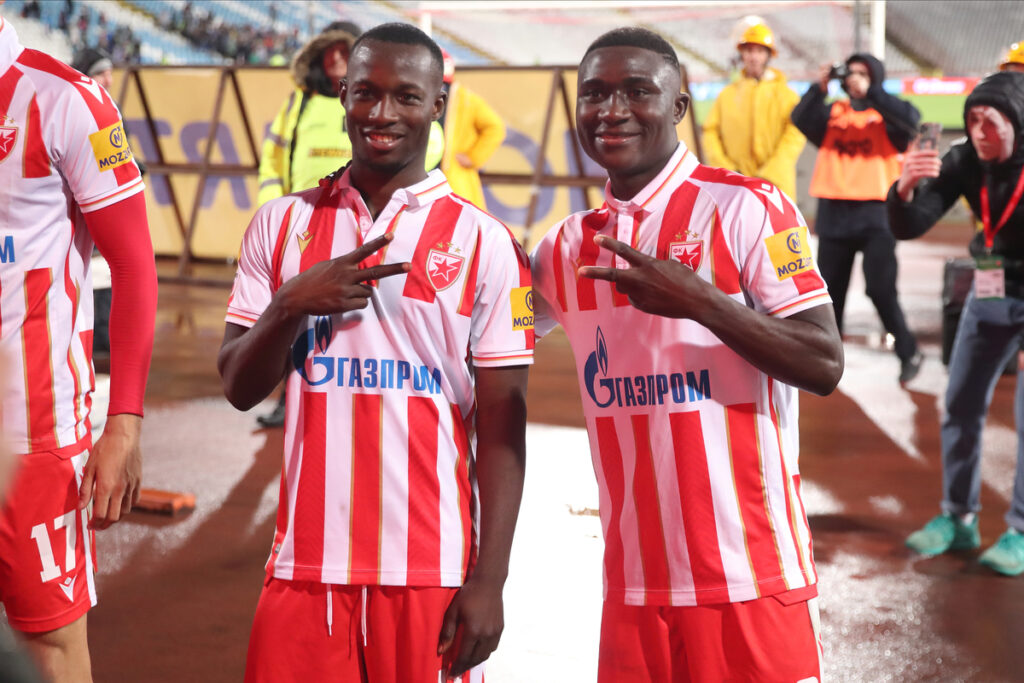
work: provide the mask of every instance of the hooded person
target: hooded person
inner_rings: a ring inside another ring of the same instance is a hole
[[[702,140],[706,163],[770,181],[791,198],[796,198],[796,162],[805,144],[805,138],[790,120],[790,114],[799,98],[788,85],[784,73],[768,64],[777,53],[775,35],[764,21],[756,17],[748,17],[746,26],[738,36],[736,46],[743,67],[737,78],[727,85],[715,100],[702,126]]]
[[[840,330],[843,326],[843,310],[856,252],[862,252],[866,292],[876,309],[886,331],[895,338],[894,350],[900,362],[899,382],[903,385],[916,377],[924,360],[899,304],[896,286],[898,269],[894,238],[888,227],[885,199],[890,185],[900,175],[900,156],[915,136],[921,115],[913,105],[885,92],[882,86],[886,76],[882,62],[868,53],[854,53],[843,66],[823,65],[818,82],[812,84],[793,110],[791,120],[819,151],[810,186],[810,195],[819,198],[815,227],[819,240],[818,265],[828,285]],[[849,98],[826,103],[829,81],[838,77]]]
[[[361,31],[351,22],[334,22],[299,50],[291,64],[291,74],[296,87],[283,104],[273,122],[262,147],[259,169],[258,205],[262,205],[272,199],[316,186],[319,181],[351,160],[351,144],[344,126],[344,110],[338,97],[339,80],[347,74],[347,64],[352,45]]]
[[[889,190],[887,204],[892,232],[902,240],[923,235],[962,195],[983,227],[972,238],[969,249],[976,262],[973,287],[964,304],[951,353],[941,433],[943,476],[941,513],[907,538],[906,546],[926,556],[980,547],[977,512],[980,508],[981,470],[981,435],[994,387],[1003,368],[1019,347],[1024,328],[1024,151],[1024,72],[1002,71],[984,78],[965,101],[964,118],[968,137],[954,144],[941,158],[935,148],[908,151],[900,178]],[[1024,403],[1024,385],[1018,372],[1017,405],[1018,461],[1010,507],[1005,516],[1007,528],[994,544],[979,556],[979,562],[1000,573],[1016,577],[1024,572],[1024,424],[1020,408]]]
[[[71,67],[93,79],[105,89],[109,91],[113,81],[113,64],[112,59],[108,53],[100,48],[84,48],[74,56]]]

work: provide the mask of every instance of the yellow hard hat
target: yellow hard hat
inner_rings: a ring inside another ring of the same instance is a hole
[[[1000,70],[1007,70],[1010,64],[1019,64],[1024,65],[1024,41],[1021,42],[1013,43],[1006,52],[1003,58],[1000,66]]]
[[[737,48],[744,44],[754,44],[763,46],[767,48],[771,51],[772,56],[777,56],[777,52],[773,33],[769,27],[764,23],[756,23],[749,26],[743,31],[737,44]]]

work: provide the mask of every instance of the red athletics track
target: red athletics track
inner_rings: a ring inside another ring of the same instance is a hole
[[[902,547],[903,537],[936,513],[939,497],[938,406],[946,374],[939,361],[939,291],[942,260],[963,253],[969,227],[939,227],[924,240],[900,245],[902,299],[913,329],[919,333],[927,358],[922,374],[906,392],[897,387],[897,360],[880,346],[879,324],[856,279],[848,306],[847,372],[838,392],[827,398],[801,395],[802,472],[821,585],[822,622],[828,679],[843,681],[1024,681],[1024,578],[1000,578],[976,565],[977,552],[932,559],[917,558]],[[146,486],[191,491],[198,498],[195,512],[172,519],[133,512],[128,520],[98,535],[100,605],[88,616],[96,681],[238,681],[242,675],[248,631],[272,534],[281,452],[281,432],[255,429],[255,413],[238,414],[222,398],[214,363],[222,331],[226,290],[162,284],[156,345],[144,437]],[[589,507],[596,501],[584,438],[577,430],[532,430],[527,492],[506,595],[508,629],[488,674],[488,681],[592,681],[600,597],[599,526]],[[1016,449],[1012,411],[1013,377],[1000,380],[986,434],[981,538],[987,546],[1002,532]],[[574,367],[563,336],[558,332],[539,344],[529,397],[531,423],[581,426]]]

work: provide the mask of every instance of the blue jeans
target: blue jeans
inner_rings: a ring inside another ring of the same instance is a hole
[[[972,292],[967,299],[960,319],[949,362],[949,378],[945,400],[946,411],[941,430],[943,471],[943,511],[959,515],[980,510],[981,466],[981,436],[985,419],[999,375],[1009,360],[1019,349],[1019,341],[1024,328],[1024,300],[1015,298],[976,300]],[[1005,518],[1008,525],[1024,531],[1024,406],[1024,373],[1018,372],[1015,400],[1015,418],[1018,437],[1017,466],[1012,501]]]

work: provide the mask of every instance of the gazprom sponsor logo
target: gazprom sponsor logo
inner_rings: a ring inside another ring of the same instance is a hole
[[[0,263],[14,263],[16,259],[13,236],[9,235],[4,237],[0,243]]]
[[[437,368],[412,364],[404,360],[381,358],[366,358],[328,355],[327,351],[333,335],[333,324],[330,317],[324,316],[316,318],[313,327],[301,333],[292,346],[291,357],[293,367],[307,385],[313,386],[332,385],[349,388],[410,390],[430,394],[441,394],[441,371]]]
[[[710,374],[708,369],[693,371],[680,371],[629,376],[608,376],[609,352],[602,330],[598,326],[595,341],[595,351],[588,356],[584,369],[584,380],[586,389],[590,397],[599,408],[646,406],[689,403],[711,398]]]

